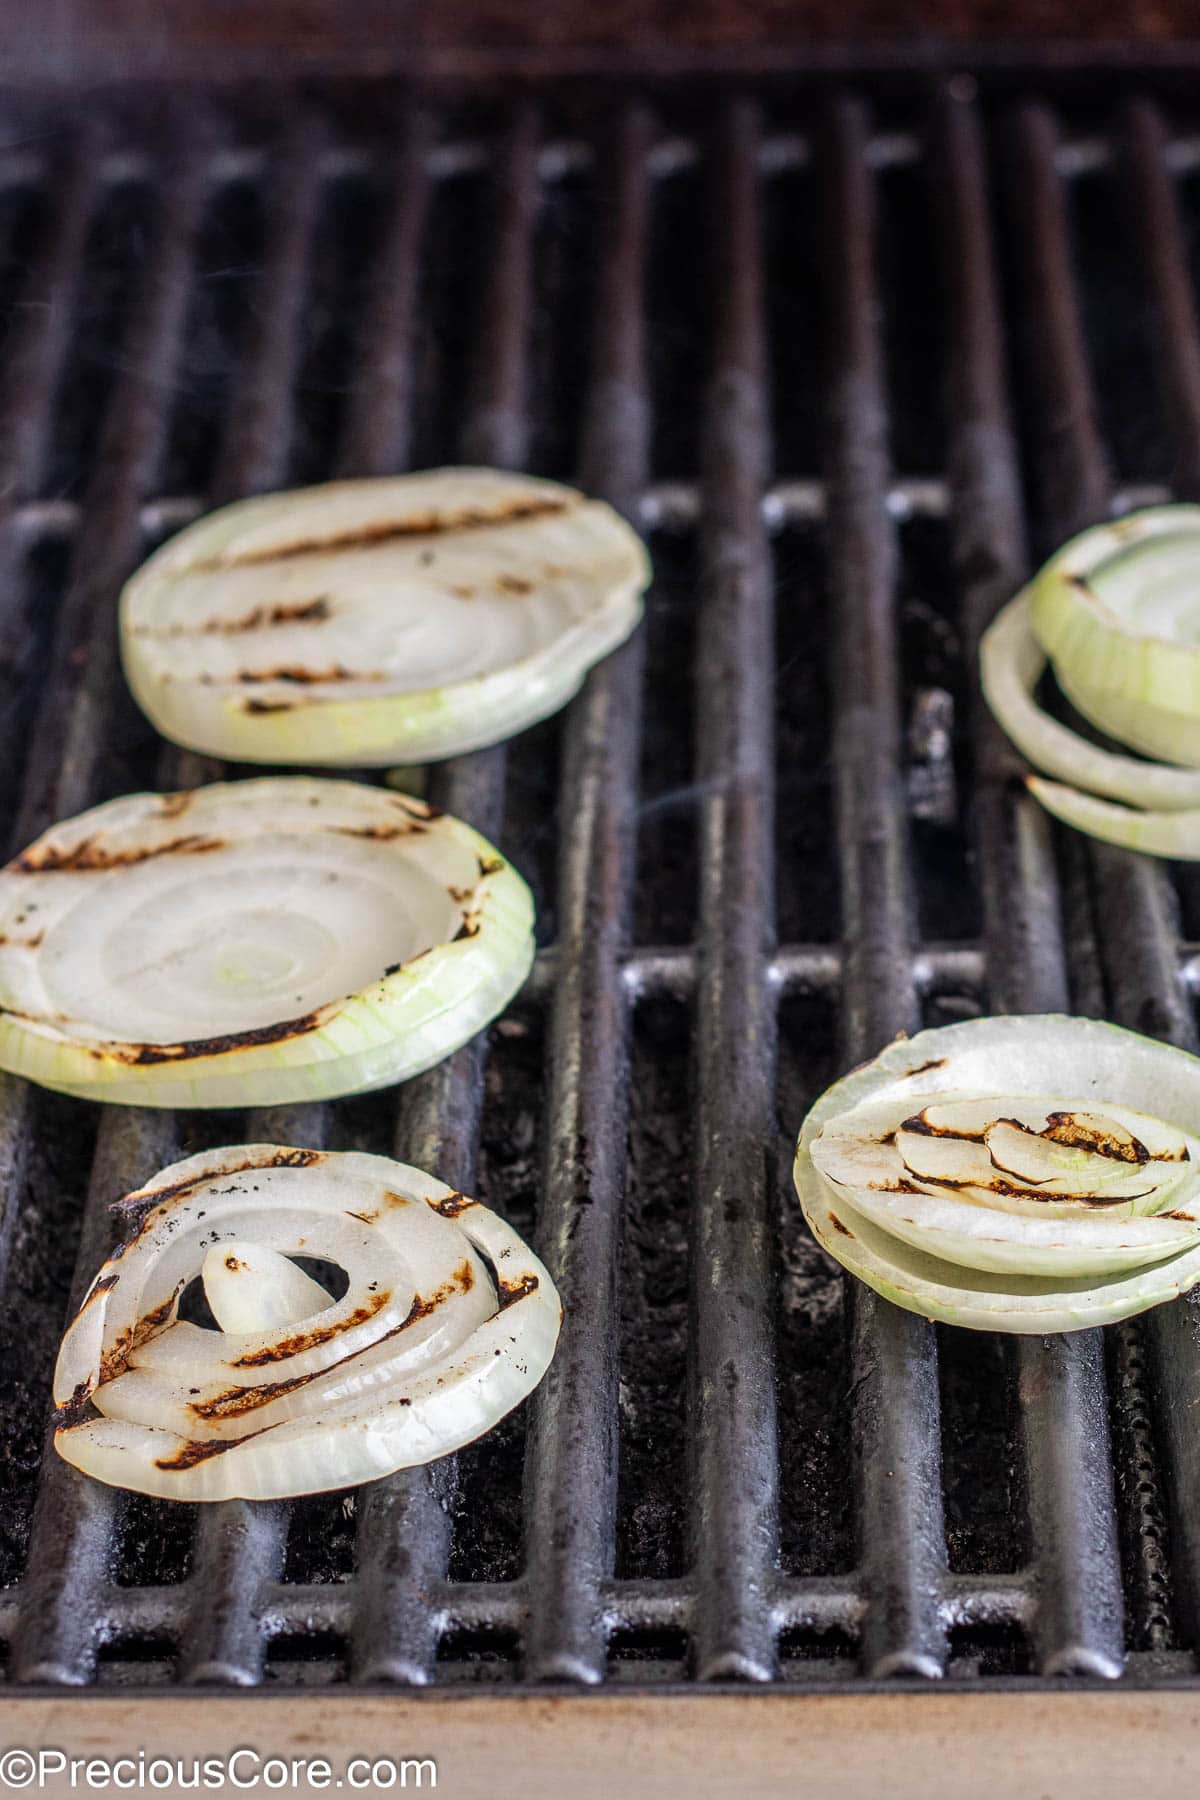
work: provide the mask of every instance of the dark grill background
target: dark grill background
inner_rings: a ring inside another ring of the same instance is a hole
[[[1036,554],[1087,521],[1171,491],[1200,498],[1200,344],[1191,285],[1200,251],[1200,122],[1143,95],[980,96],[962,76],[936,93],[683,90],[573,114],[567,101],[464,114],[374,88],[293,101],[136,100],[46,115],[14,99],[0,152],[0,743],[2,824],[13,849],[55,818],[134,786],[191,784],[218,771],[155,742],[118,681],[112,623],[119,582],[148,549],[212,502],[280,484],[472,458],[578,479],[621,504],[649,535],[658,572],[647,624],[560,720],[433,773],[431,795],[498,839],[536,887],[543,952],[528,992],[483,1041],[399,1093],[254,1117],[105,1112],[6,1082],[1,1086],[0,1623],[10,1683],[775,1679],[792,1687],[887,1676],[1191,1678],[1200,1600],[1200,1310],[1183,1302],[1108,1333],[1016,1342],[933,1328],[843,1284],[806,1235],[789,1183],[795,1130],[822,1085],[900,1030],[997,1009],[1091,1011],[1195,1047],[1200,884],[1049,832],[979,709],[972,670],[978,632]],[[50,1372],[69,1296],[104,1253],[108,1202],[178,1153],[246,1136],[391,1151],[477,1193],[538,1239],[568,1303],[560,1354],[535,1403],[450,1464],[289,1507],[171,1508],[89,1485],[43,1450]]]

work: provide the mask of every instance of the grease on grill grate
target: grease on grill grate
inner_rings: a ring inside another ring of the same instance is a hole
[[[104,1203],[211,1127],[112,1121],[54,1096],[1,1086],[0,1627],[9,1681],[512,1682],[562,1676],[655,1686],[692,1678],[774,1677],[781,1690],[941,1672],[965,1681],[1095,1674],[1188,1675],[1200,1608],[1200,1454],[1187,1421],[1200,1378],[1200,1309],[1179,1305],[1109,1336],[1015,1346],[904,1322],[843,1286],[804,1231],[788,1178],[794,1129],[821,1086],[900,1027],[992,1009],[1082,1005],[1189,1044],[1197,1027],[1175,962],[1200,918],[1198,882],[1055,839],[1016,799],[1010,763],[976,704],[972,656],[982,622],[1023,576],[1027,525],[1037,546],[1173,477],[1195,499],[1200,472],[1200,353],[1192,296],[1200,201],[1189,120],[1072,100],[1072,139],[1043,106],[897,99],[874,120],[858,98],[799,93],[612,104],[610,118],[563,119],[534,101],[507,119],[408,113],[376,91],[352,115],[210,112],[190,156],[140,121],[40,120],[0,162],[0,742],[6,835],[127,787],[180,777],[115,683],[109,610],[126,567],[216,494],[472,456],[588,481],[651,527],[658,576],[642,641],[597,676],[568,716],[434,777],[440,795],[499,840],[536,888],[543,954],[529,993],[474,1051],[416,1085],[281,1121],[301,1135],[428,1162],[534,1233],[564,1288],[569,1330],[539,1399],[449,1466],[278,1511],[231,1506],[209,1518],[88,1488],[40,1457],[43,1411],[94,1159],[81,1269],[104,1243]],[[773,893],[736,852],[774,842]],[[738,1357],[765,1345],[777,1362],[774,1388]]]

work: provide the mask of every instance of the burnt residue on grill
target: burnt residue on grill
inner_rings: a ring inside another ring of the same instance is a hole
[[[517,1008],[491,1029],[476,1197],[503,1215],[527,1240],[534,1235],[537,1198],[541,1183],[541,1109],[544,1045],[542,1019],[525,1008]],[[520,1408],[503,1419],[496,1429],[459,1454],[459,1480],[454,1502],[455,1531],[449,1572],[451,1580],[474,1579],[509,1580],[521,1571],[523,1467],[528,1408]]]
[[[96,1119],[93,1109],[76,1107],[66,1098],[38,1090],[35,1095],[28,1164],[19,1191],[8,1196],[7,1205],[13,1208],[8,1243],[11,1267],[20,1274],[7,1286],[5,1307],[0,1308],[0,1469],[5,1500],[0,1509],[0,1586],[9,1586],[20,1577],[24,1564],[51,1394],[51,1378],[61,1336],[81,1215],[80,1171],[88,1165],[95,1141]]]
[[[853,1566],[854,1549],[850,1481],[850,1393],[845,1361],[845,1317],[843,1283],[836,1267],[814,1241],[803,1221],[791,1176],[795,1145],[793,1125],[838,1071],[830,1053],[835,1024],[828,1001],[796,997],[781,1008],[779,1033],[778,1132],[775,1159],[776,1313],[779,1348],[779,1442],[781,1488],[787,1496],[781,1531],[781,1561],[791,1575],[837,1574]]]
[[[675,1003],[657,1001],[639,1007],[634,1029],[629,1158],[622,1288],[619,1486],[617,1525],[617,1570],[622,1577],[665,1578],[681,1573],[686,1557],[687,1444],[680,1398],[686,1387],[688,1329],[687,1228],[691,1176],[688,1125],[689,1057],[687,1012]]]

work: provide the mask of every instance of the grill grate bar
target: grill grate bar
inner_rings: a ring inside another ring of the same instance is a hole
[[[537,1395],[527,1468],[527,1532],[531,1609],[525,1667],[530,1678],[598,1681],[603,1677],[607,1632],[598,1590],[613,1565],[616,1511],[618,1270],[627,1158],[630,996],[620,962],[631,920],[644,642],[640,632],[591,676],[568,718],[560,807],[565,836],[560,850],[559,947],[561,974],[555,985],[549,1043],[550,1084],[539,1236],[565,1306],[559,1350]],[[612,144],[613,181],[606,207],[582,485],[627,509],[645,477],[649,436],[642,317],[648,211],[645,166],[650,120],[636,107],[621,120]]]
[[[912,901],[907,863],[907,817],[900,772],[900,722],[894,601],[897,562],[894,524],[886,513],[887,431],[873,248],[875,202],[865,109],[855,98],[837,102],[830,115],[826,162],[828,295],[831,587],[838,596],[834,667],[836,795],[843,923],[843,1033],[849,1063],[871,1056],[898,1031],[917,1029],[920,1009],[912,972]],[[868,1675],[940,1676],[947,1650],[938,1601],[944,1558],[936,1349],[932,1326],[851,1282],[853,1427],[864,1597],[863,1664]]]
[[[92,798],[106,718],[116,687],[115,627],[106,601],[136,558],[138,500],[150,488],[163,448],[162,392],[170,390],[184,323],[194,238],[204,197],[194,139],[182,138],[174,169],[162,196],[155,244],[123,347],[124,378],[117,386],[105,426],[69,587],[60,611],[51,673],[37,722],[20,814],[19,835],[25,841],[52,818],[77,810]],[[12,1659],[17,1678],[79,1685],[90,1677],[95,1655],[95,1599],[112,1553],[125,1500],[69,1470],[47,1443],[31,1535],[28,1570]],[[74,1279],[76,1303],[114,1237],[106,1205],[132,1183],[124,1178],[133,1166],[144,1180],[175,1145],[171,1120],[110,1111],[101,1124]]]
[[[1096,1466],[1094,1442],[1107,1447],[1101,1355],[1094,1333],[1088,1342],[1080,1339],[1022,1340],[1015,1347],[1031,1534],[1038,1575],[1038,1603],[1032,1619],[1040,1664],[1047,1672],[1113,1675],[1120,1673],[1119,1585],[1110,1492]],[[977,120],[972,112],[950,101],[944,112],[948,264],[955,329],[955,391],[961,396],[954,455],[961,489],[954,554],[967,579],[964,600],[968,668],[975,669],[979,636],[996,609],[1019,585],[1024,573],[1024,537],[1015,446],[1003,384],[1003,347],[987,211],[984,164]],[[1047,820],[1027,797],[1013,798],[1018,761],[976,695],[973,723],[978,752],[977,829],[980,846],[991,1000],[998,1009],[1024,1011],[1067,1010],[1069,999],[1059,920],[1059,901]],[[1093,1544],[1071,1541],[1081,1519],[1100,1522]]]
[[[285,482],[292,434],[293,392],[300,354],[300,326],[307,289],[307,272],[320,198],[318,164],[323,131],[313,116],[301,113],[283,147],[276,176],[291,200],[275,213],[260,278],[256,328],[248,342],[214,478],[214,500],[238,498]],[[258,1625],[255,1597],[263,1583],[281,1574],[290,1514],[286,1506],[235,1499],[198,1508],[188,1619],[182,1641],[180,1679],[193,1683],[221,1682],[247,1687],[261,1680],[266,1644]],[[244,1140],[324,1147],[328,1109],[315,1105],[251,1111],[244,1122]],[[170,784],[222,774],[215,764],[201,772],[197,757],[168,750],[163,758]]]
[[[629,515],[641,530],[684,534],[695,528],[701,517],[700,485],[683,479],[649,484],[632,499]],[[791,526],[811,526],[828,518],[827,485],[818,478],[781,479],[765,487],[761,500],[763,519],[770,533],[776,534]],[[942,520],[949,512],[952,484],[934,476],[892,479],[884,496],[885,509],[898,523],[918,519]],[[24,501],[13,508],[11,530],[22,544],[69,537],[79,529],[81,509],[68,499],[44,498]],[[139,511],[139,526],[143,536],[157,536],[178,530],[207,511],[208,501],[196,494],[165,494],[146,500]],[[1126,484],[1113,490],[1110,510],[1114,517],[1139,507],[1169,502],[1175,489],[1159,482]],[[388,461],[390,467],[402,466],[404,459],[394,450]],[[339,462],[340,473],[348,473],[353,463],[344,455]],[[389,290],[399,307],[399,292]],[[361,410],[369,413],[364,397]],[[402,337],[402,326],[392,328]],[[362,394],[372,392],[363,383]]]
[[[338,460],[338,473],[347,476],[382,476],[405,467],[410,459],[413,382],[413,351],[421,251],[430,202],[428,155],[432,127],[428,112],[411,108],[404,122],[388,209],[366,301],[359,372],[349,399]]]
[[[291,125],[274,174],[288,196],[287,205],[275,209],[258,284],[262,298],[241,373],[236,399],[215,475],[210,503],[214,505],[286,484],[291,434],[287,429],[307,284],[307,272],[321,196],[319,157],[325,131],[316,115],[302,111]]]
[[[1132,105],[1127,115],[1128,155],[1150,294],[1161,328],[1155,333],[1163,389],[1176,450],[1176,478],[1183,497],[1200,498],[1200,320],[1187,266],[1185,242],[1167,170],[1171,166],[1170,145],[1160,116],[1149,102]],[[1194,1427],[1195,1396],[1200,1389],[1200,1312],[1191,1296],[1135,1322],[1139,1339],[1150,1351],[1165,1460],[1177,1601],[1191,1644],[1200,1636],[1200,1525],[1195,1508],[1200,1488],[1200,1452]],[[1151,1031],[1194,1052],[1198,1047],[1194,1008],[1169,947],[1178,937],[1177,909],[1162,871],[1148,864],[1140,877],[1134,859],[1097,861],[1104,903],[1129,907],[1127,928],[1119,946],[1107,939],[1100,946],[1117,1019]],[[1160,1609],[1169,1571],[1160,1519],[1151,1517],[1143,1581],[1152,1617]],[[1154,1446],[1143,1439],[1143,1451],[1153,1467]]]
[[[352,1642],[352,1672],[356,1678],[422,1684],[432,1679],[442,1621],[427,1596],[445,1575],[450,1552],[450,1515],[457,1484],[456,1460],[450,1458],[373,1483],[361,1498],[356,1544],[358,1612]],[[521,467],[527,446],[526,388],[531,305],[530,268],[538,195],[538,128],[536,114],[526,106],[511,123],[496,173],[497,225],[480,334],[474,405],[463,434],[463,458]],[[409,1085],[401,1100],[395,1153],[465,1191],[472,1191],[482,1108],[486,1037],[482,1037]],[[487,837],[498,837],[503,817],[506,749],[500,746],[443,764],[435,773],[431,795],[438,805],[467,819]]]
[[[1035,1632],[1040,1666],[1047,1673],[1115,1675],[1122,1665],[1122,1597],[1112,1481],[1102,1337],[1097,1330],[1042,1340],[1022,1339],[1018,1351],[1030,1527],[1040,1574],[1040,1593]],[[1056,131],[1051,115],[1040,105],[1026,105],[1014,120],[1011,171],[1015,189],[1022,194],[1028,233],[1028,279],[1037,327],[1030,344],[1030,361],[1045,402],[1041,410],[1038,466],[1048,524],[1056,542],[1106,512],[1109,488],[1105,457],[1096,424],[1055,157]]]
[[[1200,330],[1184,240],[1167,163],[1168,139],[1159,110],[1147,100],[1132,102],[1126,116],[1128,173],[1141,248],[1146,263],[1148,289],[1156,314],[1155,344],[1158,351],[1162,396],[1176,450],[1174,488],[1179,497],[1200,498]]]
[[[0,507],[16,511],[19,530],[19,502],[26,496],[40,491],[45,481],[54,394],[60,380],[69,345],[69,329],[97,191],[96,164],[103,134],[95,124],[84,124],[63,172],[54,223],[20,300],[22,309],[6,351],[3,384],[5,397],[0,443]]]
[[[755,104],[731,103],[720,122],[714,214],[717,253],[715,366],[706,397],[704,563],[707,578],[699,620],[696,777],[700,793],[700,936],[696,1006],[697,1082],[693,1232],[691,1241],[692,1409],[695,1465],[692,1527],[698,1589],[695,1664],[699,1678],[770,1679],[776,1665],[768,1587],[778,1547],[777,1461],[767,1168],[775,1019],[764,968],[773,936],[773,822],[771,694],[772,575],[759,500],[768,454],[759,196],[755,170],[760,126]]]

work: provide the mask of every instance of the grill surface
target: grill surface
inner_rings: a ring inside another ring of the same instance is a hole
[[[1183,1302],[1107,1333],[1015,1342],[938,1329],[843,1284],[807,1236],[789,1185],[793,1135],[821,1085],[899,1031],[991,1010],[1075,1009],[1196,1047],[1200,884],[1048,830],[976,699],[977,636],[1037,553],[1093,518],[1171,492],[1200,499],[1200,123],[1144,94],[996,98],[961,76],[935,91],[615,93],[601,118],[527,101],[504,118],[371,89],[322,97],[38,113],[14,99],[0,159],[0,559],[0,821],[13,849],[55,818],[134,786],[195,784],[218,770],[155,742],[117,677],[113,597],[145,551],[212,502],[285,483],[469,458],[581,479],[649,533],[658,572],[646,630],[598,671],[565,718],[431,773],[430,795],[498,840],[536,886],[543,948],[527,995],[482,1041],[397,1094],[249,1117],[106,1112],[1,1082],[0,1623],[10,1684],[772,1681],[791,1690],[883,1678],[1193,1680],[1200,1615],[1200,1308]],[[106,1204],[177,1153],[244,1137],[393,1151],[474,1192],[535,1235],[567,1301],[560,1355],[533,1405],[451,1463],[287,1506],[168,1507],[90,1485],[43,1449],[50,1371],[67,1304],[110,1241]]]

